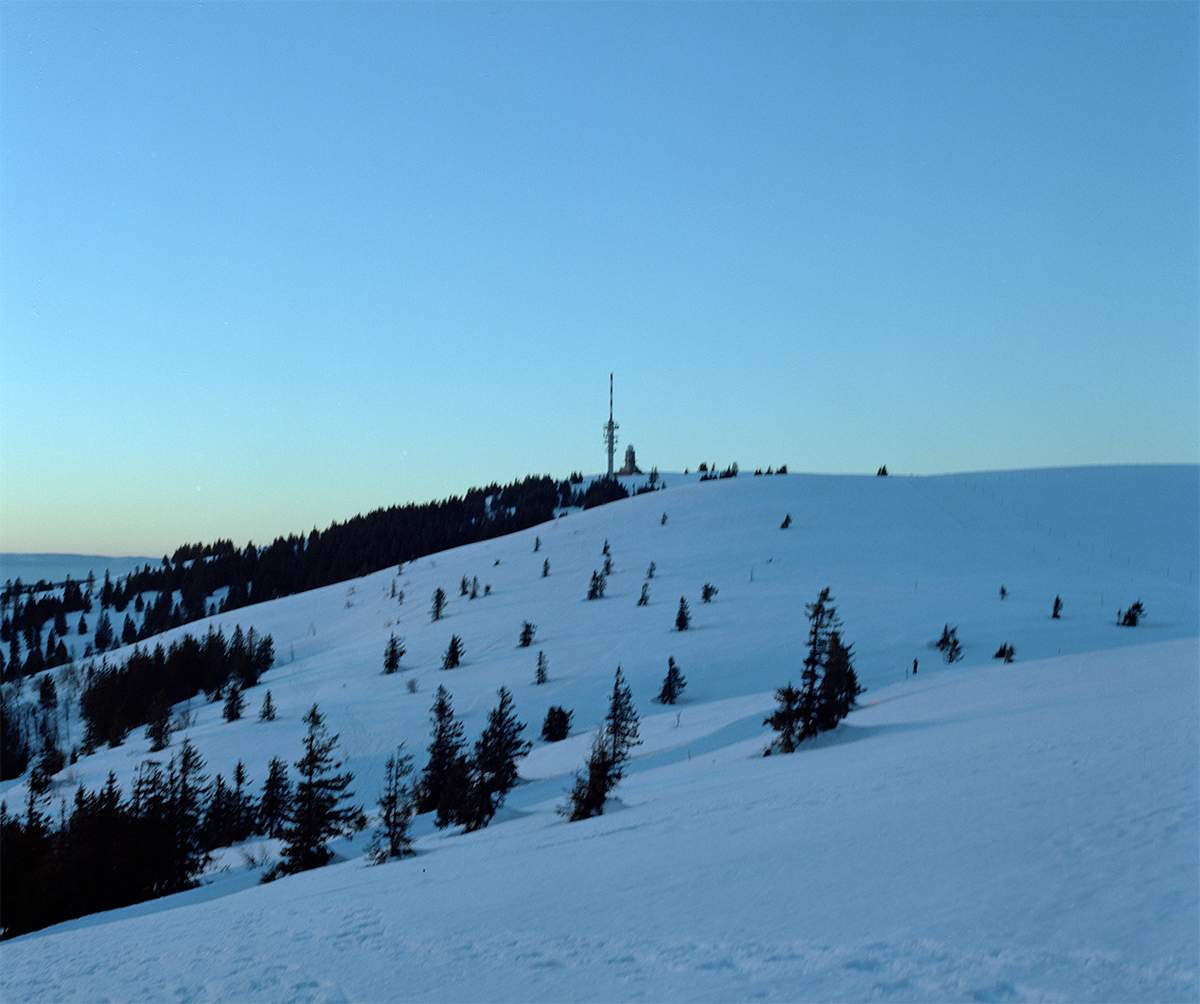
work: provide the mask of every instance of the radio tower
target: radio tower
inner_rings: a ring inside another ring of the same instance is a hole
[[[608,423],[604,427],[604,436],[607,449],[607,457],[608,461],[607,474],[608,479],[612,479],[614,474],[614,452],[617,439],[616,431],[619,427],[613,420],[613,374],[610,372],[610,415]]]

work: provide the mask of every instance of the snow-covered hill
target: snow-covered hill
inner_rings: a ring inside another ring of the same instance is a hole
[[[279,661],[249,698],[249,718],[226,724],[219,705],[198,706],[189,734],[213,772],[228,776],[239,757],[260,786],[270,757],[299,758],[302,714],[316,701],[342,743],[359,801],[372,811],[386,757],[402,739],[422,766],[433,689],[445,684],[471,739],[506,684],[533,738],[550,704],[575,710],[573,736],[558,744],[537,743],[505,808],[486,830],[466,835],[417,820],[417,857],[374,869],[361,857],[366,838],[338,843],[339,864],[261,887],[245,860],[274,850],[258,844],[228,851],[204,888],[16,939],[0,946],[4,1000],[259,1000],[1196,999],[1200,994],[1200,707],[1200,472],[1189,466],[987,473],[933,478],[772,476],[705,482],[665,474],[669,488],[321,590],[238,611],[214,622],[272,633]],[[788,756],[762,757],[773,688],[800,677],[806,604],[830,585],[867,694],[842,726]],[[568,824],[554,811],[600,720],[618,663],[631,684],[644,740],[604,817]],[[149,744],[136,731],[124,746],[82,759],[58,779],[63,797],[116,771],[125,791]],[[688,680],[682,703],[670,709],[652,703],[672,655]],[[957,627],[966,658],[948,667],[931,647],[945,624]],[[615,566],[603,600],[584,600],[606,540]],[[382,676],[384,646],[393,632],[408,642],[400,673]],[[452,633],[463,638],[467,659],[456,671],[439,668]],[[1117,611],[1140,599],[1148,615],[1138,628],[1117,627]],[[430,623],[430,597],[439,586],[451,596],[446,620]],[[262,724],[253,715],[269,687],[280,717]],[[673,630],[681,595],[694,615],[689,632]],[[533,685],[538,650],[549,658],[550,683]],[[524,620],[538,625],[532,648],[516,647]],[[462,577],[480,579],[478,599],[458,596]],[[1015,664],[991,659],[1001,642],[1015,646]],[[636,606],[651,561],[650,604]],[[710,605],[699,598],[705,582],[720,590]],[[1049,616],[1056,594],[1065,602],[1061,620]]]

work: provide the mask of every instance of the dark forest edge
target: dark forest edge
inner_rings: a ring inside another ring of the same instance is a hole
[[[146,566],[114,581],[107,573],[97,593],[93,577],[82,583],[67,579],[63,584],[7,582],[0,596],[0,680],[14,680],[75,661],[75,653],[66,646],[70,636],[87,637],[85,659],[203,618],[358,577],[451,548],[509,534],[552,520],[562,508],[587,508],[628,497],[630,492],[615,479],[598,478],[583,489],[584,475],[576,473],[558,483],[548,475],[528,476],[503,487],[496,483],[436,502],[382,508],[307,534],[281,537],[263,548],[251,542],[239,549],[230,540],[182,545],[157,568]],[[653,489],[658,479],[653,473],[637,494]],[[42,642],[43,630],[49,621],[52,627]],[[224,589],[226,595],[218,602],[213,598]],[[138,617],[128,614],[131,604]]]

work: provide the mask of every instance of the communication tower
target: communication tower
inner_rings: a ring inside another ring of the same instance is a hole
[[[604,427],[604,435],[607,451],[607,477],[612,480],[614,473],[614,453],[617,440],[616,431],[619,427],[613,420],[613,374],[610,372],[610,416],[608,422]]]

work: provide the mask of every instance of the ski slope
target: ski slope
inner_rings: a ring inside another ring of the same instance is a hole
[[[574,710],[573,734],[561,744],[535,743],[508,802],[489,828],[469,835],[416,820],[416,857],[373,868],[362,857],[369,834],[337,843],[337,864],[260,887],[256,878],[277,847],[259,840],[223,853],[201,889],[30,934],[0,945],[0,992],[5,1000],[1167,1000],[1200,999],[1200,571],[1200,474],[1194,466],[1014,471],[928,478],[789,475],[712,481],[665,474],[669,488],[344,583],[214,618],[229,633],[235,623],[274,635],[278,664],[248,696],[247,719],[225,724],[220,705],[197,705],[189,736],[215,775],[242,759],[258,788],[270,757],[299,758],[302,714],[317,701],[355,774],[356,800],[373,810],[386,758],[400,740],[423,766],[433,691],[445,684],[471,741],[506,684],[534,740],[550,704]],[[846,722],[790,756],[763,757],[773,688],[799,677],[805,630],[804,605],[830,585],[866,694]],[[643,742],[602,818],[567,824],[555,811],[601,720],[618,663],[632,686]],[[124,746],[81,759],[59,778],[58,798],[116,771],[125,791],[149,744],[135,731]],[[671,655],[688,680],[681,704],[666,709],[654,703]],[[603,600],[583,599],[606,540],[615,565]],[[947,667],[931,647],[946,623],[957,627],[965,660]],[[393,631],[408,643],[400,673],[382,676],[383,647]],[[1116,612],[1140,598],[1148,616],[1136,629],[1116,627]],[[453,632],[465,643],[464,665],[443,672],[440,659]],[[430,623],[430,597],[441,586],[450,597],[446,620]],[[266,688],[280,712],[275,723],[254,720]],[[680,595],[691,606],[692,630],[673,630]],[[550,682],[533,685],[538,650],[549,658]],[[523,620],[538,625],[532,648],[516,647]],[[462,576],[480,579],[479,599],[458,596]],[[991,659],[1002,641],[1016,648],[1012,665]],[[650,605],[635,606],[652,561]],[[711,605],[699,601],[706,581],[720,589]],[[10,782],[4,797],[19,805],[23,788]],[[1065,602],[1061,621],[1049,617],[1055,595]]]

